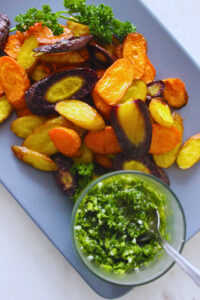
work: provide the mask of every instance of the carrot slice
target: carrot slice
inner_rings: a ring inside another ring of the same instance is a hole
[[[15,59],[16,59],[22,45],[22,41],[19,38],[17,34],[9,36],[7,42],[5,46],[4,51],[7,55]]]
[[[67,156],[72,157],[77,156],[77,150],[78,152],[80,145],[81,147],[81,140],[77,132],[71,129],[63,127],[55,127],[57,128],[52,128],[49,132],[50,139],[51,139],[57,149],[62,153]]]
[[[169,78],[163,80],[165,84],[165,87],[163,95],[164,98],[172,108],[180,108],[184,106],[188,103],[188,96],[187,91],[186,91],[184,82],[181,79],[177,78]]]
[[[110,126],[106,126],[104,130],[93,132],[95,131],[90,131],[85,137],[84,141],[87,146],[94,152],[102,154],[115,154],[121,152],[121,148],[120,147],[116,136],[112,127]]]
[[[58,36],[54,36],[52,30],[47,27],[42,25],[42,23],[35,23],[34,26],[30,27],[29,30],[24,33],[21,33],[17,32],[17,35],[20,40],[24,42],[24,40],[30,36],[30,35],[34,34],[34,35],[39,43],[42,44],[52,44],[56,43],[56,42],[64,39],[68,39],[73,36],[71,30],[65,26],[64,25],[60,25],[64,28],[64,33]]]
[[[189,138],[182,146],[178,154],[177,158],[177,162],[178,166],[182,169],[187,169],[191,167],[200,160],[200,133],[198,133]]]
[[[33,115],[31,111],[26,107],[24,107],[24,108],[16,110],[17,117],[20,118],[18,117],[28,116],[32,116]]]
[[[141,78],[144,82],[145,80],[145,84],[146,82],[147,84],[151,82],[155,79],[156,73],[156,71],[153,65],[149,59],[150,58],[146,57],[146,63],[144,72]]]
[[[129,33],[125,39],[124,41],[123,48],[123,56],[124,58],[128,58],[133,64],[135,68],[135,75],[134,79],[140,79],[144,73],[145,72],[146,58],[147,44],[145,39],[144,36],[138,33]]]
[[[97,93],[102,99],[104,101],[108,104],[110,105],[114,105],[120,102],[125,94],[126,91],[132,83],[132,82],[134,78],[134,67],[129,60],[125,58],[120,58],[122,59],[117,59],[106,71],[103,76],[97,83],[95,89]]]
[[[107,104],[107,103],[103,101],[101,97],[97,94],[96,90],[95,88],[92,92],[92,97],[94,102],[97,109],[103,116],[105,118],[108,120],[110,120],[111,106]]]
[[[100,165],[105,168],[108,168],[109,169],[113,167],[112,161],[107,155],[96,153],[95,158],[96,162]]]
[[[106,71],[107,70],[101,69],[97,70],[96,71],[98,79],[101,79]]]
[[[26,73],[22,67],[20,66],[16,60],[12,58],[7,56],[4,56],[0,58],[0,82],[1,82],[8,101],[14,108],[19,109],[25,107],[25,99],[24,101],[25,92],[29,87],[30,86],[30,82]]]
[[[38,81],[44,78],[49,75],[50,75],[51,71],[50,68],[41,63],[40,64],[39,63],[30,75],[30,78],[35,81]]]
[[[182,138],[181,133],[175,126],[169,127],[164,127],[158,124],[152,124],[152,139],[150,148],[149,153],[154,154],[160,154],[168,152],[175,148],[181,141]]]
[[[0,81],[0,96],[3,95],[4,92],[3,87]]]
[[[84,36],[89,35],[90,33],[89,27],[86,25],[80,24],[73,21],[73,18],[71,21],[70,19],[67,23],[68,28],[70,29],[75,37]]]

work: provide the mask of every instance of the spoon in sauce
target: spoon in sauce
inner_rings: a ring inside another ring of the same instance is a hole
[[[184,271],[191,277],[196,284],[200,287],[200,271],[196,268],[189,262],[177,251],[162,237],[159,230],[160,226],[160,216],[158,210],[154,209],[148,214],[149,224],[149,229],[150,230],[138,237],[138,242],[143,244],[145,243],[153,237],[154,237],[166,252],[167,254],[173,258],[173,259],[182,269]]]

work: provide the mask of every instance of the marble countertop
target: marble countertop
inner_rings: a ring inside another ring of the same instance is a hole
[[[95,294],[76,272],[67,262],[19,206],[10,194],[0,184],[0,208],[1,212],[0,223],[0,299],[5,300],[81,300],[83,299],[92,300],[103,299]],[[198,64],[200,64],[200,36],[199,32],[200,24],[200,0],[148,0],[144,1],[145,3],[186,49],[191,54]],[[121,299],[126,300],[132,299],[149,300],[200,300],[200,289],[175,265],[169,272],[155,282],[136,288]],[[200,268],[200,231],[186,245],[183,252],[184,256],[190,260],[195,265]]]

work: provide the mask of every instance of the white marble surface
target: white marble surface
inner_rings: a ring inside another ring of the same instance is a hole
[[[93,300],[102,299],[93,292],[66,261],[18,205],[9,193],[0,185],[0,275],[0,300],[7,300],[83,300],[81,299]],[[146,0],[145,2],[149,7],[169,29],[190,53],[200,65],[200,36],[199,32],[200,24],[200,0]],[[145,300],[200,300],[200,291],[186,275],[185,276],[176,265],[173,269],[160,279],[150,284],[136,288],[127,295],[121,298],[124,300],[134,299]],[[200,232],[186,244],[183,254],[193,263],[200,268]]]

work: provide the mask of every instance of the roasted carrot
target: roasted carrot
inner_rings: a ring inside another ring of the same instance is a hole
[[[107,103],[103,101],[101,97],[97,94],[96,89],[94,89],[92,93],[92,97],[94,102],[97,109],[103,116],[105,118],[108,120],[110,120],[110,118],[111,106],[107,104]]]
[[[90,31],[88,26],[86,25],[80,24],[76,22],[72,21],[74,19],[67,21],[67,26],[72,32],[75,37],[83,36],[91,34],[90,33]]]
[[[57,149],[62,153],[67,156],[72,157],[76,157],[80,146],[81,146],[81,141],[80,137],[77,133],[77,132],[71,129],[63,127],[55,127],[57,128],[52,128],[49,132],[50,139],[51,139]]]
[[[146,63],[144,72],[141,78],[144,82],[145,80],[145,84],[146,82],[147,84],[151,82],[155,79],[156,73],[156,71],[153,65],[149,59],[150,58],[146,57]]]
[[[16,34],[17,38],[21,41],[22,45],[23,43],[32,33],[29,31],[22,32],[18,31],[16,31]]]
[[[97,70],[96,71],[98,79],[101,79],[106,71],[107,70],[101,69]]]
[[[3,87],[0,81],[0,96],[3,95],[4,92]]]
[[[96,153],[95,155],[95,159],[98,164],[105,168],[108,168],[109,169],[113,167],[112,161],[107,155]]]
[[[144,73],[145,71],[146,60],[147,44],[145,39],[142,34],[136,33],[129,33],[126,37],[124,41],[123,48],[123,57],[128,59],[133,63],[135,70],[135,75],[134,79],[140,79]]]
[[[51,74],[51,71],[49,67],[45,66],[45,64],[39,63],[30,75],[30,78],[35,81],[38,81],[42,79]]]
[[[71,30],[65,26],[61,25],[62,26],[64,27],[64,33],[58,36],[54,36],[52,32],[49,28],[45,26],[43,28],[42,23],[35,23],[34,26],[30,27],[29,30],[23,33],[21,33],[17,32],[17,35],[20,40],[24,42],[24,40],[33,34],[36,38],[39,43],[42,44],[53,44],[60,40],[67,39],[73,36]]]
[[[150,148],[149,153],[154,154],[160,154],[168,152],[175,148],[181,141],[182,137],[181,133],[175,126],[169,127],[164,127],[158,124],[152,124],[152,139]]]
[[[95,88],[97,93],[102,99],[104,101],[108,104],[110,105],[114,105],[120,102],[130,85],[131,85],[134,78],[134,67],[131,62],[127,59],[125,58],[120,58],[122,59],[117,59],[106,71],[103,76],[97,83]]]
[[[15,59],[16,59],[22,45],[22,41],[19,38],[17,34],[9,36],[7,42],[5,46],[4,51],[7,55]]]
[[[12,58],[7,56],[4,56],[0,58],[0,81],[2,85],[8,101],[10,102],[15,109],[20,109],[25,107],[25,99],[24,101],[25,92],[29,87],[30,86],[30,82],[26,73],[22,67],[20,66],[16,60]]]
[[[172,108],[180,108],[184,106],[188,103],[188,96],[187,91],[186,91],[184,82],[181,79],[177,78],[170,78],[163,80],[165,84],[165,87],[163,95],[164,98]]]
[[[120,147],[116,136],[112,127],[110,126],[106,126],[104,130],[93,132],[95,131],[90,131],[85,137],[84,141],[87,146],[94,152],[102,154],[115,154],[121,152],[121,148]]]
[[[21,117],[25,116],[29,116],[33,115],[31,111],[26,107],[24,107],[24,108],[16,110],[16,113],[18,118]]]

